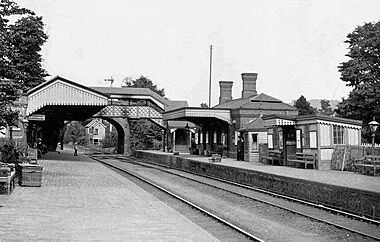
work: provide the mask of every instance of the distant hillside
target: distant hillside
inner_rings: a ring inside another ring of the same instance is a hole
[[[318,110],[321,109],[321,103],[320,105],[321,99],[309,99],[311,100],[307,100],[310,104],[310,105]],[[338,104],[341,101],[335,100],[329,100],[330,105],[332,108],[332,110],[335,110],[336,109]],[[297,100],[293,100],[291,105],[294,105],[296,101]]]
[[[309,101],[311,106],[317,109],[321,109],[321,103],[320,105],[321,99],[309,99],[311,100],[307,100]],[[338,100],[329,100],[329,103],[333,111],[334,110],[336,109],[339,102]]]

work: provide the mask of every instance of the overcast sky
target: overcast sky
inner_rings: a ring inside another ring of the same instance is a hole
[[[124,77],[136,77],[143,75],[153,80],[159,88],[164,88],[167,98],[174,100],[187,100],[191,106],[198,106],[203,102],[208,103],[209,69],[209,46],[213,44],[212,87],[212,105],[217,105],[219,94],[219,80],[233,80],[233,98],[241,97],[241,72],[258,72],[257,88],[259,93],[263,92],[286,102],[294,100],[303,95],[308,99],[320,98],[325,99],[340,99],[347,96],[350,90],[341,80],[337,67],[342,62],[346,60],[347,44],[343,43],[348,33],[352,32],[356,27],[366,22],[376,22],[380,20],[380,0],[374,0],[234,0],[193,0],[189,1],[171,0],[107,0],[15,0],[19,5],[33,10],[42,17],[49,38],[43,49],[44,67],[52,77],[57,75],[88,86],[110,86],[103,80],[112,76],[115,80],[114,87],[120,86]]]

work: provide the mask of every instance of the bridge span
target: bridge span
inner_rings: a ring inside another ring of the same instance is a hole
[[[115,127],[118,133],[118,142],[117,153],[130,154],[130,134],[129,119],[147,119],[155,123],[165,131],[167,126],[162,117],[163,113],[171,108],[174,102],[164,98],[147,88],[126,88],[122,87],[118,88],[106,87],[88,87],[58,76],[57,76],[31,89],[28,93],[28,101],[25,115],[29,118],[29,127],[27,132],[28,142],[31,145],[37,137],[42,137],[43,143],[47,146],[49,150],[54,150],[58,142],[62,140],[65,121],[82,121],[94,117],[100,118],[108,121]],[[34,117],[42,117],[40,120]]]

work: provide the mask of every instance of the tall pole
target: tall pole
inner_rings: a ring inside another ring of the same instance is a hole
[[[372,142],[371,155],[374,156],[375,155],[374,152],[375,136],[375,131],[373,131],[372,134]]]
[[[210,45],[210,65],[209,80],[209,109],[211,106],[211,87],[212,71],[212,51],[213,47],[214,46]]]

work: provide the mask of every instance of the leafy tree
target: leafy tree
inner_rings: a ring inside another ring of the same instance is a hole
[[[294,105],[298,109],[299,113],[299,115],[311,115],[316,113],[315,107],[314,109],[302,94],[299,99],[297,99]]]
[[[85,144],[85,129],[84,125],[80,122],[76,121],[72,121],[66,125],[66,129],[64,135],[64,143],[68,144],[69,143],[73,143],[78,142],[78,144],[83,145]]]
[[[116,129],[114,129],[111,131],[107,128],[105,133],[105,137],[102,143],[102,146],[105,148],[115,147],[117,146],[118,136]]]
[[[158,126],[147,120],[141,119],[143,120],[132,120],[130,121],[131,133],[131,150],[133,151],[137,150],[156,149],[161,149],[162,139],[162,134],[161,130]]]
[[[320,113],[324,115],[331,116],[335,113],[334,112],[331,107],[330,102],[329,100],[323,99],[322,99],[320,103],[321,103],[321,109]]]
[[[131,150],[134,151],[140,149],[160,149],[162,145],[162,133],[160,128],[155,124],[149,121],[144,119],[138,120],[130,120],[131,134]],[[144,88],[148,88],[163,97],[165,97],[164,89],[158,89],[156,85],[152,83],[154,82],[143,75],[138,78],[139,79],[135,79],[128,77],[123,80],[125,86],[122,87]]]
[[[165,94],[164,89],[159,89],[158,90],[157,85],[153,84],[153,81],[146,77],[142,75],[139,78],[135,79],[131,78],[133,77],[128,77],[124,78],[123,82],[124,86],[122,87],[127,87],[144,88],[148,88],[153,91],[160,95],[160,96],[165,97]]]
[[[43,31],[43,26],[42,17],[37,17],[33,11],[20,7],[11,0],[0,0],[0,126],[13,125],[18,116],[17,112],[13,111],[10,107],[20,96],[21,92],[26,91],[35,86],[43,82],[43,78],[47,75],[41,64],[42,59],[39,53],[41,46],[45,43],[47,36]]]
[[[364,140],[371,141],[371,134],[369,130],[368,123],[375,117],[376,120],[380,121],[380,22],[376,23],[366,23],[362,26],[358,26],[353,32],[348,34],[345,43],[349,44],[349,53],[345,56],[350,57],[348,61],[342,63],[338,66],[342,81],[346,82],[346,85],[353,87],[347,99],[343,99],[336,111],[338,116],[348,118],[363,120],[363,136]],[[376,142],[380,144],[380,131],[378,131],[376,137]]]

